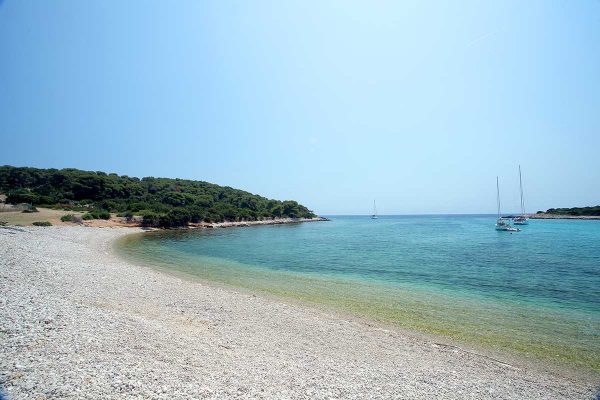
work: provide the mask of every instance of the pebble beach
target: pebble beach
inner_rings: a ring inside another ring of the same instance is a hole
[[[440,398],[449,399],[593,399],[600,383],[596,376],[568,373],[559,369],[503,360],[430,338],[301,304],[168,274],[123,260],[113,250],[114,240],[140,229],[62,226],[58,227],[0,227],[0,389],[10,399],[109,399],[270,398],[285,399],[389,398],[408,399]]]

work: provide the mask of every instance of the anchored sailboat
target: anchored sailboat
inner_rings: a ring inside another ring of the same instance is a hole
[[[497,221],[495,227],[495,229],[499,231],[503,231],[518,232],[519,230],[520,229],[514,227],[506,220],[501,217],[500,204],[499,184],[499,180],[497,176]]]
[[[371,219],[378,219],[377,211],[376,206],[375,200],[374,199],[373,206],[373,214],[371,215]]]
[[[526,225],[528,224],[528,220],[525,215],[525,210],[523,194],[523,188],[522,181],[521,168],[519,164],[519,173],[520,191],[521,211],[521,215],[513,219],[513,223],[516,225]]]

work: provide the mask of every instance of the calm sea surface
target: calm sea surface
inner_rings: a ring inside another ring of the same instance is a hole
[[[365,217],[331,217],[332,221],[291,225],[187,231],[164,231],[128,236],[118,244],[123,255],[157,267],[197,276],[205,279],[331,307],[412,329],[448,336],[464,342],[517,352],[535,358],[548,359],[590,369],[600,370],[600,221],[562,220],[533,220],[517,234],[494,231],[494,216],[462,216],[383,216],[376,220]]]

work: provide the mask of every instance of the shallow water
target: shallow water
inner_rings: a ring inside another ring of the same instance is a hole
[[[377,219],[354,217],[333,217],[331,222],[189,231],[164,231],[128,236],[118,245],[124,255],[164,269],[174,270],[214,281],[337,308],[364,316],[416,330],[445,335],[464,342],[519,352],[532,357],[565,362],[578,367],[600,371],[600,221],[558,220],[533,220],[520,233],[495,232],[493,216],[384,216]]]

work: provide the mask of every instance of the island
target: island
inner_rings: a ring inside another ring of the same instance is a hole
[[[539,211],[535,214],[531,214],[530,218],[535,219],[577,219],[596,220],[600,220],[600,205],[595,206],[566,208],[551,208],[546,211]]]

